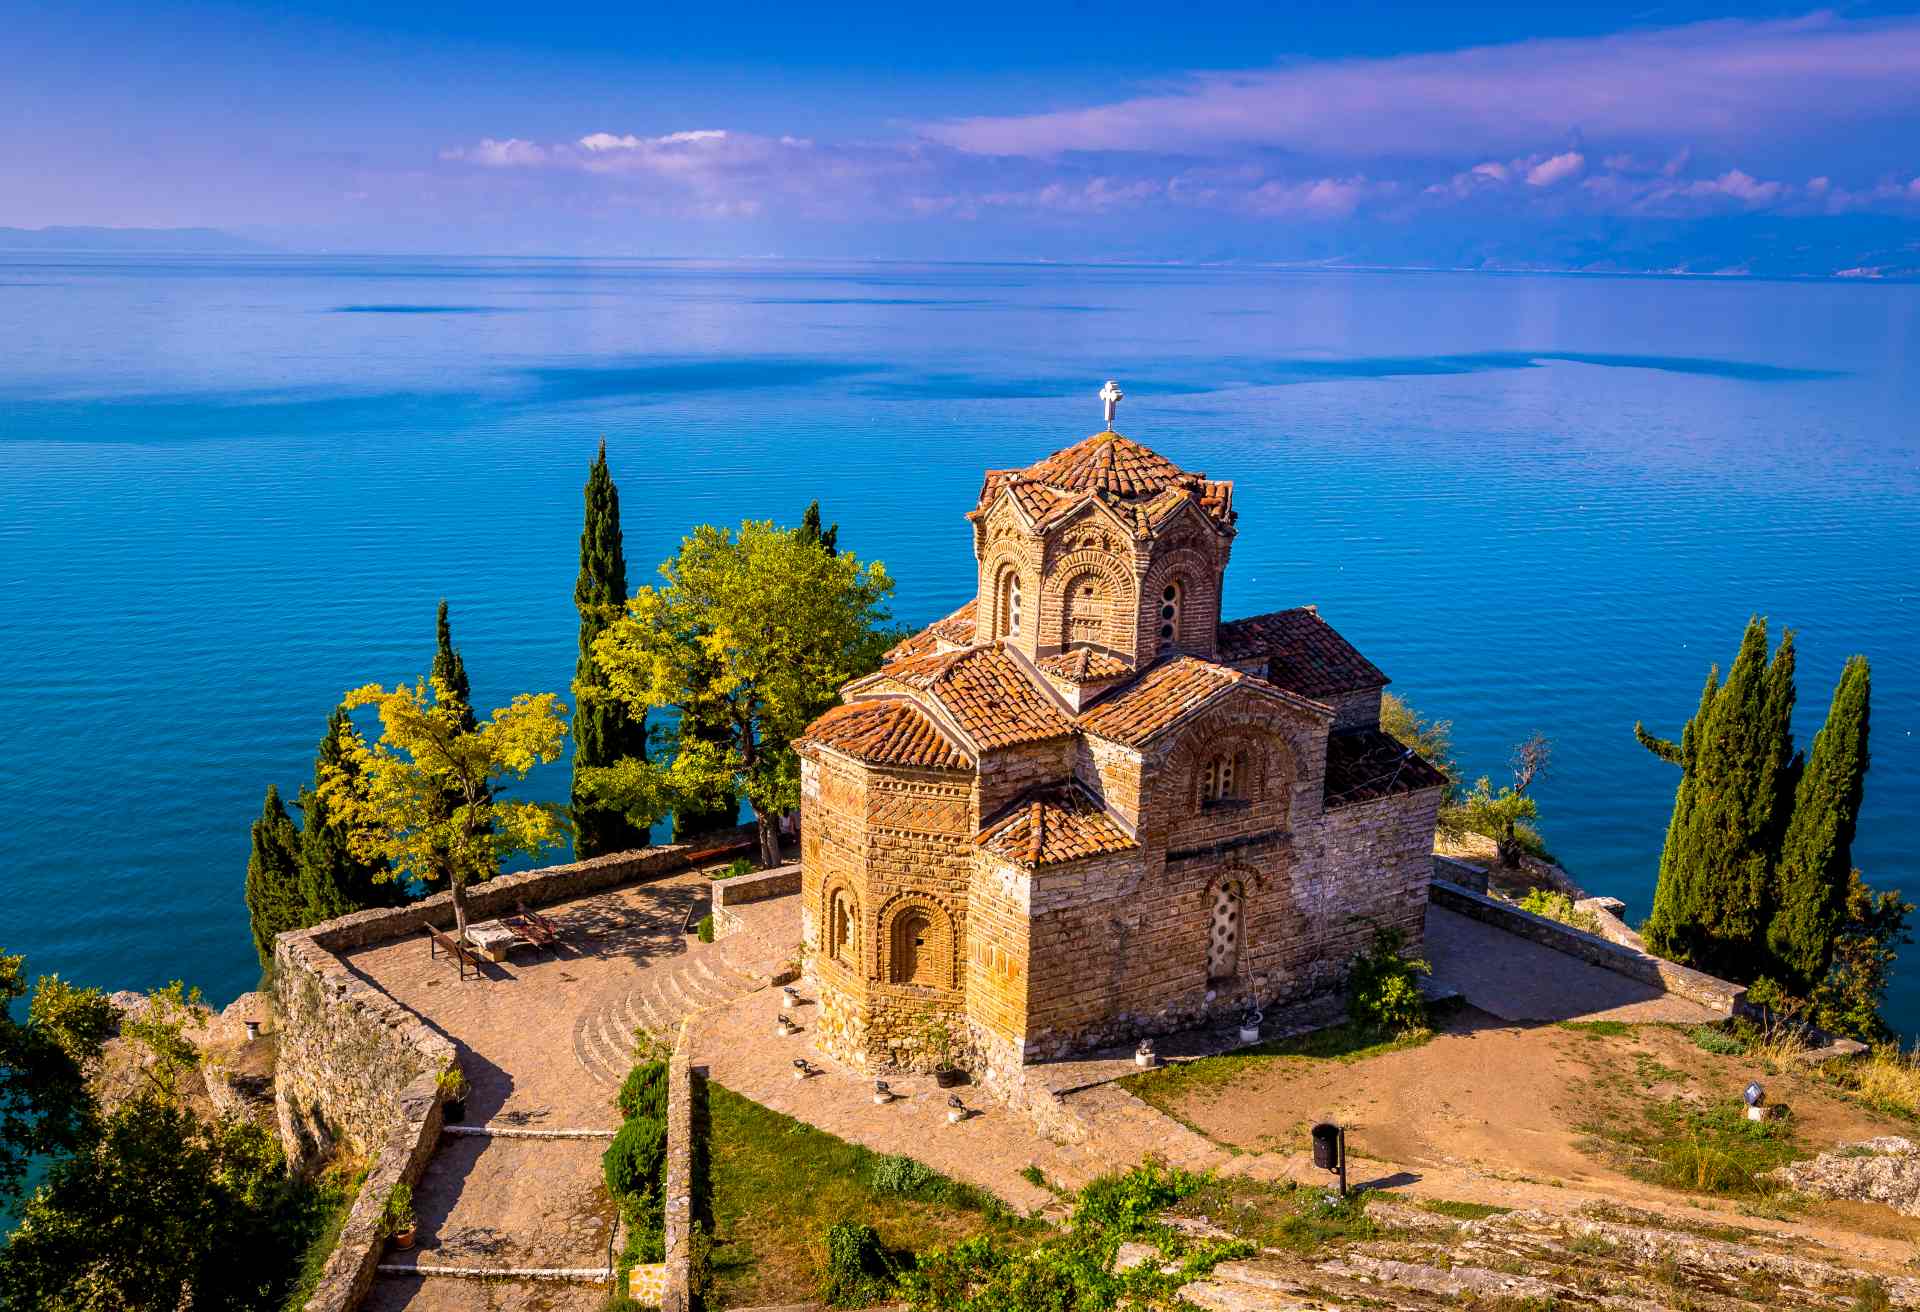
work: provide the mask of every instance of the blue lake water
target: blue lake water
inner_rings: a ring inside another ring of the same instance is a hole
[[[1912,851],[1920,817],[1920,368],[1920,286],[1054,267],[0,256],[0,949],[29,954],[30,968],[118,989],[187,977],[222,1002],[257,980],[241,896],[249,826],[268,782],[297,789],[328,711],[346,687],[419,675],[431,656],[433,603],[445,595],[482,705],[524,690],[565,690],[573,669],[580,486],[597,440],[609,441],[636,585],[695,522],[797,517],[817,496],[849,549],[887,562],[901,620],[925,622],[964,601],[974,582],[966,521],[984,469],[1025,464],[1100,427],[1096,389],[1111,376],[1127,389],[1118,428],[1187,466],[1235,480],[1241,526],[1226,591],[1231,616],[1313,601],[1423,712],[1448,718],[1469,772],[1499,772],[1513,743],[1538,728],[1556,740],[1554,771],[1539,790],[1547,838],[1579,879],[1645,913],[1676,775],[1632,741],[1634,719],[1674,733],[1754,611],[1799,630],[1802,746],[1812,738],[1844,656],[1862,650],[1874,660],[1873,768],[1855,858],[1876,882],[1920,892]],[[1903,1029],[1920,1031],[1920,949],[1910,951],[1894,1002]],[[531,792],[562,796],[565,765],[539,775]]]

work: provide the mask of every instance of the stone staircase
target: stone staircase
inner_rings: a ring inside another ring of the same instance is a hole
[[[731,938],[710,945],[690,940],[685,951],[651,966],[576,1020],[573,1038],[574,1055],[591,1080],[605,1088],[617,1088],[634,1064],[639,1035],[644,1034],[665,1048],[671,1046],[684,1018],[693,1012],[719,1006],[766,986],[770,979],[762,945],[751,939]]]

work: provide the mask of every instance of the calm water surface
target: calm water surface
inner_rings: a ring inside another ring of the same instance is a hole
[[[791,522],[817,496],[852,550],[888,563],[903,621],[944,615],[973,587],[966,511],[987,468],[1025,464],[1100,427],[1096,388],[1111,375],[1127,389],[1118,428],[1187,466],[1236,481],[1241,526],[1226,593],[1232,616],[1314,601],[1424,712],[1448,718],[1469,772],[1499,771],[1512,743],[1538,728],[1556,740],[1555,771],[1539,792],[1548,839],[1579,879],[1645,913],[1676,775],[1633,743],[1634,719],[1674,733],[1753,611],[1799,630],[1803,745],[1813,735],[1844,656],[1866,651],[1875,671],[1874,763],[1855,858],[1876,882],[1920,893],[1912,852],[1919,812],[1920,286],[1017,267],[826,266],[262,258],[143,260],[37,256],[0,259],[0,947],[89,984],[145,988],[184,974],[222,1002],[257,980],[241,896],[249,827],[269,781],[290,795],[306,777],[326,713],[347,686],[419,675],[431,656],[433,603],[447,596],[480,702],[569,684],[581,482],[598,438],[610,443],[636,584],[693,523],[767,516]],[[1911,951],[1895,999],[1902,1027],[1920,1031],[1920,949]],[[564,765],[530,787],[564,795]]]

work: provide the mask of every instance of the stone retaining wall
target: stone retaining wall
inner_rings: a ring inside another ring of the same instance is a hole
[[[712,912],[716,939],[741,928],[740,920],[730,912],[733,907],[801,892],[801,875],[800,866],[796,863],[773,870],[762,871],[713,882]]]
[[[384,1243],[377,1223],[388,1192],[396,1182],[415,1183],[438,1142],[442,1119],[436,1076],[456,1062],[455,1044],[377,986],[349,970],[338,954],[418,932],[425,926],[452,927],[452,895],[443,892],[403,907],[363,911],[277,937],[273,1002],[279,1048],[275,1082],[276,1109],[285,1154],[293,1169],[303,1169],[341,1143],[368,1159],[370,1168],[306,1312],[350,1312],[370,1288]],[[697,845],[667,845],[496,878],[466,891],[470,920],[488,919],[513,911],[519,903],[543,906],[613,887],[660,877],[708,860],[730,856],[753,837],[751,825]]]
[[[1746,988],[1605,939],[1438,878],[1432,882],[1430,897],[1435,904],[1664,991],[1691,1000],[1726,1016],[1740,1014],[1745,1007]]]
[[[684,1021],[668,1065],[666,1099],[667,1122],[664,1206],[665,1289],[660,1304],[663,1312],[691,1312],[693,1304],[692,1277],[693,1233],[694,1075],[690,1062],[688,1023]]]

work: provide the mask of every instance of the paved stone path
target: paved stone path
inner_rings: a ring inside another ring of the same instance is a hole
[[[728,963],[760,959],[757,940],[705,945],[684,930],[690,913],[703,909],[711,886],[703,873],[690,873],[542,908],[561,928],[558,951],[517,948],[508,962],[485,965],[483,976],[462,981],[443,959],[430,958],[424,936],[378,945],[349,955],[347,963],[454,1040],[472,1084],[466,1125],[508,1130],[611,1131],[619,1124],[611,1093],[631,1065],[635,1029],[659,1030],[668,1039],[683,1013],[699,1004],[734,997],[758,980]],[[421,1230],[417,1249],[383,1258],[387,1265],[605,1269],[615,1214],[601,1179],[604,1138],[525,1137],[444,1135],[414,1194]],[[402,1275],[382,1272],[364,1307],[375,1312],[440,1312],[457,1308],[598,1310],[607,1286]]]
[[[1453,988],[1473,1005],[1507,1021],[1616,1020],[1630,1022],[1703,1022],[1722,1018],[1700,1004],[1628,978],[1438,906],[1428,906],[1425,951],[1434,968],[1434,979]]]

